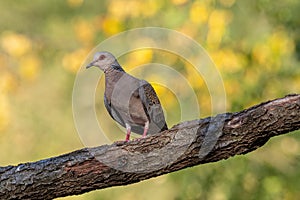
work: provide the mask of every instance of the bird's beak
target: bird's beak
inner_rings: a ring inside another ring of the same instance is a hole
[[[90,68],[90,67],[94,66],[95,61],[94,63],[94,61],[92,62],[86,66],[86,69]]]

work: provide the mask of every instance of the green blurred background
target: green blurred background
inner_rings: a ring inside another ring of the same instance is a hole
[[[72,113],[72,89],[77,70],[90,51],[99,43],[109,37],[120,32],[139,27],[156,26],[177,30],[194,39],[206,49],[216,64],[223,78],[227,96],[227,112],[238,111],[263,101],[280,97],[290,93],[300,93],[300,1],[294,0],[279,1],[261,0],[246,1],[222,0],[189,1],[185,0],[155,1],[122,0],[106,1],[65,0],[37,1],[22,0],[24,1],[0,1],[0,8],[0,165],[3,166],[38,160],[72,151],[83,147],[74,125]],[[135,199],[214,199],[218,200],[233,199],[298,199],[300,195],[300,131],[292,133],[272,139],[262,148],[244,156],[237,156],[225,161],[194,167],[125,187],[118,187],[95,191],[78,196],[68,197],[61,199],[114,199],[118,200]],[[167,59],[172,60],[172,65],[189,80],[197,93],[202,117],[208,116],[210,112],[209,94],[202,79],[183,61],[170,55]],[[154,61],[162,53],[149,50],[140,50],[131,54],[126,58],[119,60],[125,69]],[[168,114],[169,127],[178,122],[178,102],[166,88],[155,87]]]

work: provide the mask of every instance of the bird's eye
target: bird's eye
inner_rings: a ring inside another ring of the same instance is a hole
[[[105,55],[101,55],[99,58],[99,60],[102,60],[106,58],[106,56]]]

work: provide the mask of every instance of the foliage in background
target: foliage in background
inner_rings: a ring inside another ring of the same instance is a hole
[[[71,102],[72,89],[76,73],[82,62],[95,45],[109,37],[120,32],[139,27],[156,26],[177,30],[194,39],[206,49],[216,64],[223,78],[227,96],[227,111],[232,112],[237,111],[263,101],[279,97],[289,93],[300,93],[300,70],[299,66],[300,52],[300,2],[293,0],[282,1],[258,0],[251,1],[217,0],[189,1],[185,0],[159,1],[148,0],[144,1],[133,0],[95,1],[74,0],[33,1],[1,1],[0,36],[0,160],[1,166],[41,159],[83,147],[73,125]],[[265,147],[244,157],[238,157],[217,163],[196,167],[126,187],[119,187],[93,192],[77,197],[69,197],[65,199],[216,199],[297,199],[300,195],[300,137],[299,132],[271,140]],[[167,65],[174,67],[189,80],[198,96],[202,117],[210,114],[210,100],[208,91],[202,79],[189,64],[166,52],[150,50],[140,50],[121,57],[120,62],[127,71],[140,65],[157,61],[165,60]],[[169,125],[177,123],[180,109],[175,97],[166,87],[154,86],[161,99],[168,116]],[[107,113],[98,113],[100,118],[107,117]],[[120,134],[116,137],[121,139],[124,135]],[[156,75],[150,74],[146,79]]]

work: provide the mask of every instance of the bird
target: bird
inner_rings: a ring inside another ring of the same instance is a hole
[[[159,99],[152,85],[145,80],[139,79],[125,72],[112,53],[105,51],[101,52],[96,52],[92,61],[86,67],[87,69],[93,66],[97,67],[103,71],[105,75],[104,105],[110,116],[117,122],[126,129],[126,133],[125,142],[129,142],[131,131],[141,135],[143,139],[148,134],[153,134],[161,132],[168,129],[163,110]]]

